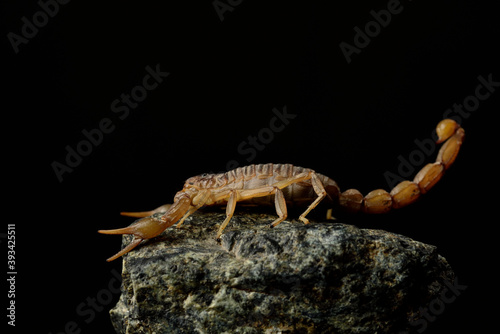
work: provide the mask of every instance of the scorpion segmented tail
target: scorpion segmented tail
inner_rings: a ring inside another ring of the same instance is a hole
[[[445,172],[454,162],[458,154],[466,132],[454,120],[448,119],[444,119],[437,125],[436,129],[438,137],[438,144],[446,141],[441,148],[438,153],[436,161],[425,166],[417,173],[413,181],[406,180],[399,183],[389,192],[383,189],[377,189],[370,192],[364,197],[357,189],[349,189],[340,193],[338,200],[338,204],[343,208],[349,212],[356,212],[360,211],[374,214],[385,213],[393,209],[401,208],[415,202],[421,195],[426,193],[441,179]]]

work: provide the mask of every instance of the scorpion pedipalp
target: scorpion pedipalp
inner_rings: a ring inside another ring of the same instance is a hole
[[[108,230],[99,230],[98,232],[102,234],[114,234],[118,235],[125,234],[130,234],[135,236],[132,242],[119,252],[113,256],[107,259],[108,262],[113,260],[125,254],[140,244],[143,240],[152,238],[158,235],[165,229],[159,220],[152,218],[143,218],[138,221],[134,224],[128,227],[116,229]]]
[[[154,209],[149,211],[133,212],[120,212],[120,215],[125,216],[139,218],[147,217],[160,212],[166,212],[171,206],[171,204],[166,204]]]
[[[135,238],[124,248],[122,250],[106,260],[108,262],[110,262],[122,256],[130,251],[140,244],[143,240],[143,239],[137,237],[133,237]],[[111,233],[103,233],[106,234],[113,234]],[[100,231],[98,232],[102,233],[104,232]]]
[[[114,235],[129,234],[134,235],[134,238],[132,242],[119,252],[106,260],[109,262],[127,253],[140,244],[144,240],[152,238],[157,236],[184,216],[190,207],[191,199],[186,196],[184,197],[180,197],[174,204],[170,206],[167,212],[159,218],[149,217],[143,218],[137,221],[133,224],[127,227],[123,228],[108,230],[99,230],[98,232],[102,234],[116,234]]]

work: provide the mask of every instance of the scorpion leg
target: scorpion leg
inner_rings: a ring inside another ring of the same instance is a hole
[[[232,190],[226,206],[226,217],[224,221],[220,227],[217,233],[216,240],[220,240],[220,237],[223,231],[228,224],[234,213],[238,197],[238,193],[236,190]]]
[[[283,193],[278,186],[267,186],[265,187],[249,190],[237,191],[233,191],[228,201],[227,210],[227,215],[226,219],[221,226],[217,235],[217,240],[222,233],[222,232],[227,225],[232,216],[237,200],[244,200],[257,197],[269,196],[275,194],[275,205],[278,216],[278,218],[270,224],[270,227],[274,227],[286,219],[287,215],[287,210],[285,198]]]
[[[275,188],[275,205],[277,213],[279,217],[272,223],[270,225],[271,228],[275,227],[287,218],[288,212],[287,214],[287,210],[285,198],[283,193],[280,188]]]
[[[315,192],[318,196],[314,202],[310,204],[306,211],[299,216],[299,220],[300,220],[306,224],[309,224],[309,221],[305,216],[320,203],[327,194],[327,193],[322,183],[318,177],[315,173],[311,173],[311,181],[313,188]]]

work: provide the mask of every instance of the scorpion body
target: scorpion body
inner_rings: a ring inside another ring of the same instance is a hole
[[[389,192],[382,189],[373,190],[364,196],[357,190],[351,189],[341,192],[336,182],[330,178],[311,169],[285,164],[268,164],[250,165],[219,174],[205,174],[189,178],[185,183],[183,189],[176,194],[172,205],[164,205],[154,210],[142,212],[122,212],[122,216],[143,217],[134,224],[126,228],[98,231],[104,234],[134,234],[134,240],[118,253],[107,260],[111,261],[125,254],[140,244],[143,240],[153,238],[177,222],[177,227],[181,226],[185,219],[200,208],[207,205],[226,205],[226,217],[219,229],[216,237],[219,238],[233,215],[237,203],[250,203],[256,205],[274,205],[278,216],[269,226],[274,227],[287,218],[287,204],[308,206],[298,219],[306,224],[310,223],[305,216],[324,199],[328,200],[332,206],[342,208],[350,212],[383,213],[406,206],[414,202],[433,187],[455,160],[465,135],[464,131],[454,120],[446,119],[439,123],[436,129],[439,144],[446,141],[438,153],[436,162],[428,164],[420,170],[412,181],[402,181]],[[157,212],[165,212],[160,218],[148,217]]]

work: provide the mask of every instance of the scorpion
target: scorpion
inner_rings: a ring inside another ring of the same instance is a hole
[[[216,205],[226,205],[226,217],[218,229],[216,239],[219,240],[224,230],[232,218],[237,202],[258,205],[274,205],[278,216],[269,226],[274,228],[287,218],[287,204],[309,205],[299,218],[304,224],[308,224],[307,214],[325,199],[332,204],[351,212],[362,212],[372,214],[386,213],[392,209],[398,209],[415,202],[423,194],[427,193],[442,177],[444,173],[455,161],[465,136],[464,130],[454,120],[444,119],[437,124],[436,131],[438,144],[443,143],[439,151],[435,162],[425,165],[416,175],[412,181],[406,180],[399,183],[389,192],[383,189],[376,189],[364,196],[357,189],[349,189],[342,192],[334,180],[311,169],[285,164],[260,164],[240,167],[224,173],[199,175],[187,179],[182,190],[176,193],[173,204],[167,204],[150,211],[138,212],[121,212],[125,216],[143,218],[128,227],[109,230],[98,230],[103,234],[130,234],[134,236],[132,241],[119,252],[106,260],[112,261],[131,251],[144,240],[154,238],[177,222],[178,229],[187,218],[203,206]],[[165,212],[158,218],[152,214]],[[327,213],[327,218],[331,218],[331,208]]]

